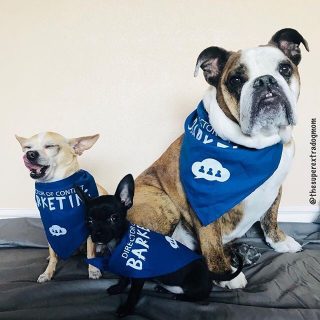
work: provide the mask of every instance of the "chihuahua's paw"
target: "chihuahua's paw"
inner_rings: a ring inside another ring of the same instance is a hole
[[[116,312],[117,316],[121,318],[133,313],[133,312],[132,308],[129,307],[125,304],[119,306]]]
[[[93,266],[89,265],[88,271],[89,275],[89,279],[100,279],[102,276],[101,271],[97,268]]]
[[[125,288],[122,288],[124,287],[117,284],[114,285],[110,286],[107,290],[108,294],[111,295],[116,295],[121,293],[124,292]]]
[[[275,251],[283,253],[288,252],[294,253],[302,250],[302,246],[290,236],[286,236],[285,240],[277,242],[273,242],[270,238],[266,237],[266,240],[267,242]]]
[[[247,285],[247,281],[245,276],[242,271],[238,276],[233,279],[229,281],[223,281],[216,283],[219,286],[224,288],[226,287],[230,289],[234,289],[243,288]],[[236,269],[232,267],[233,273]]]
[[[38,283],[44,283],[50,281],[52,279],[52,275],[46,274],[48,273],[44,273],[40,275],[37,280]]]

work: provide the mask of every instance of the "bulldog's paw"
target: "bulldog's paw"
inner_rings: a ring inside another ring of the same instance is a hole
[[[223,288],[228,287],[226,288],[233,289],[243,288],[247,285],[247,281],[245,276],[243,272],[241,272],[238,276],[231,280],[230,281],[226,281],[216,282],[217,285]],[[236,269],[232,267],[232,271],[235,272],[236,270]]]
[[[44,272],[44,273],[39,276],[37,280],[38,283],[44,283],[50,281],[52,279],[52,275],[49,274]]]
[[[97,268],[91,265],[89,265],[88,270],[89,275],[89,279],[100,279],[102,276],[101,271]]]
[[[273,242],[270,238],[266,237],[266,240],[269,245],[277,252],[285,253],[286,252],[290,252],[292,253],[302,251],[302,246],[290,236],[286,236],[285,240],[277,242]]]

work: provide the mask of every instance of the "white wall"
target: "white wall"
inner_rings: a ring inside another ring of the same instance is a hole
[[[319,116],[320,93],[319,86],[319,26],[320,2],[308,0],[298,2],[271,0],[267,2],[248,0],[219,1],[209,0],[179,1],[105,0],[0,0],[0,93],[2,147],[0,173],[2,180],[0,199],[0,208],[34,208],[33,193],[33,182],[29,177],[21,158],[22,154],[14,135],[29,136],[38,132],[52,130],[69,137],[99,133],[101,137],[96,146],[80,158],[82,167],[92,172],[100,183],[112,193],[120,178],[130,171],[136,176],[156,159],[182,131],[184,119],[195,107],[207,86],[202,76],[194,80],[193,73],[196,57],[206,47],[216,45],[235,50],[266,43],[274,32],[284,27],[295,27],[308,40],[311,52],[302,51],[301,74],[302,88],[299,106],[299,123],[295,130],[296,146],[295,163],[285,184],[282,204],[284,208],[316,210],[308,204],[308,193],[310,182],[309,156],[310,150],[310,118]]]

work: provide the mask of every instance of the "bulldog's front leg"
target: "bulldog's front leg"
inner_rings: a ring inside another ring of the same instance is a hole
[[[197,228],[197,231],[199,239],[202,254],[206,259],[208,267],[211,272],[218,273],[223,273],[232,271],[232,273],[237,270],[231,266],[230,259],[225,253],[223,246],[220,226],[218,221],[216,222],[204,227],[202,226]],[[214,282],[218,285],[222,287],[226,287],[230,289],[243,288],[247,285],[247,281],[245,276],[242,271],[238,276],[229,281]]]
[[[56,269],[57,261],[58,263],[58,258],[56,254],[49,244],[49,262],[45,272],[40,275],[37,280],[38,283],[43,283],[51,280],[53,276]]]
[[[92,241],[91,237],[90,235],[87,239],[87,257],[88,259],[95,258],[95,245]],[[90,279],[97,279],[101,278],[102,275],[99,269],[89,264],[88,268],[89,278]]]
[[[291,237],[285,234],[279,227],[277,222],[277,218],[278,210],[281,198],[282,188],[280,188],[277,197],[271,206],[266,213],[261,219],[261,226],[264,233],[266,242],[277,252],[297,252],[302,250],[302,246],[296,241]]]

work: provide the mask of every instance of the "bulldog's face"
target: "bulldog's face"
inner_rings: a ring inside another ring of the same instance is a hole
[[[232,120],[238,123],[243,134],[251,136],[261,133],[268,135],[278,132],[281,128],[296,125],[296,103],[299,95],[300,83],[299,75],[297,66],[301,59],[299,46],[302,42],[308,51],[308,45],[304,38],[296,31],[292,29],[284,29],[277,32],[272,38],[268,45],[234,52],[229,52],[219,47],[211,47],[203,51],[198,58],[195,74],[197,74],[199,67],[203,69],[205,77],[208,83],[216,87],[218,104],[225,114]]]

